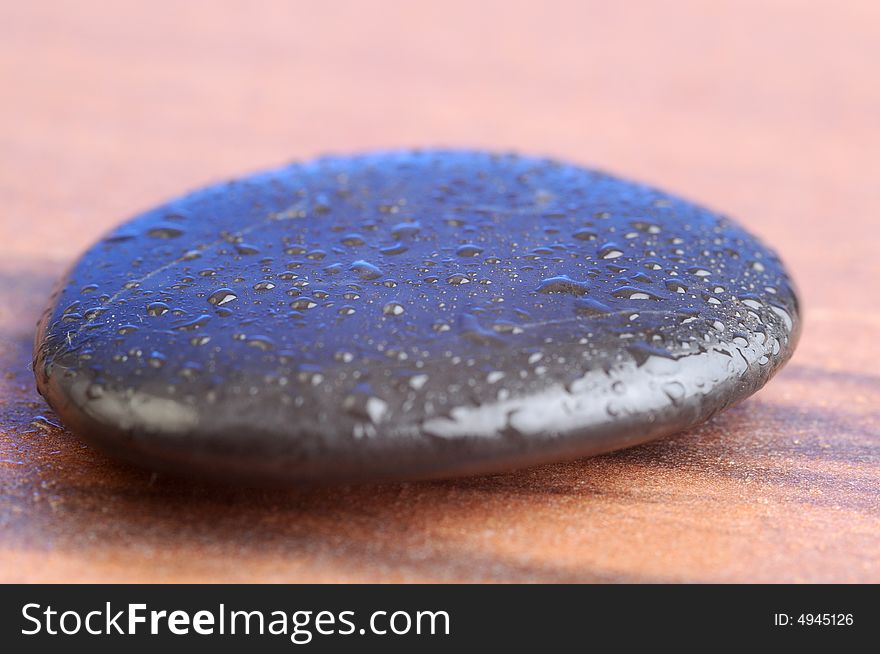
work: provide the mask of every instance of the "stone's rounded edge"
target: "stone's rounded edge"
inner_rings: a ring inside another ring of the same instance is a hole
[[[258,486],[302,485],[306,486],[369,482],[418,481],[502,473],[510,470],[608,453],[667,437],[697,425],[753,394],[767,383],[791,356],[801,331],[800,321],[795,319],[790,337],[791,347],[768,368],[753,362],[737,377],[726,377],[706,392],[691,392],[657,410],[637,411],[631,404],[629,413],[612,424],[605,420],[591,421],[563,434],[549,430],[522,435],[525,440],[507,443],[506,450],[499,450],[497,441],[482,434],[462,434],[450,439],[424,432],[419,440],[411,441],[408,450],[395,445],[389,453],[384,447],[349,448],[342,457],[339,450],[314,451],[289,449],[270,461],[263,453],[248,460],[246,450],[216,448],[218,442],[231,442],[244,426],[227,421],[228,438],[216,439],[217,431],[199,432],[199,420],[193,422],[188,433],[157,434],[156,425],[132,423],[125,439],[120,439],[118,427],[71,407],[71,387],[91,382],[71,375],[66,386],[61,375],[49,375],[50,382],[39,387],[41,392],[66,425],[88,442],[113,457],[156,471],[218,483],[236,483]],[[614,379],[631,388],[637,405],[648,390],[642,385],[649,378],[632,367]],[[191,441],[186,445],[186,461],[177,455],[181,436],[194,440],[202,445],[194,449]],[[717,353],[706,353],[713,364],[720,364],[727,358]],[[277,444],[277,433],[259,435],[266,443]],[[569,393],[561,387],[556,390],[557,399]],[[242,473],[242,456],[248,461],[247,473]],[[301,445],[301,441],[291,440],[286,444]],[[630,434],[625,440],[620,433]]]

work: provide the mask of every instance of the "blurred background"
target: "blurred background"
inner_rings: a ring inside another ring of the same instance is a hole
[[[880,4],[874,0],[679,0],[630,2],[384,1],[0,1],[0,358],[6,374],[0,382],[0,565],[9,580],[176,580],[880,580],[880,451],[879,311],[872,292],[880,283],[880,128]],[[480,147],[559,157],[651,183],[732,215],[780,251],[801,288],[807,310],[805,335],[791,365],[757,397],[693,433],[615,455],[493,478],[332,494],[284,495],[214,494],[155,480],[106,460],[52,423],[27,371],[33,326],[55,280],[88,244],[124,218],[205,183],[321,154],[433,145]],[[257,530],[243,540],[239,524]],[[232,570],[229,557],[250,563]]]
[[[738,1],[558,2],[477,1],[405,2],[400,0],[296,2],[232,1],[164,2],[160,1],[0,2],[0,134],[4,243],[19,252],[66,259],[113,223],[165,198],[214,180],[319,154],[422,145],[463,145],[559,156],[661,185],[734,214],[777,244],[790,236],[794,216],[824,217],[799,228],[798,238],[826,244],[833,240],[834,215],[860,213],[877,200],[878,184],[863,184],[868,175],[876,180],[880,90],[877,76],[880,5],[876,2]]]

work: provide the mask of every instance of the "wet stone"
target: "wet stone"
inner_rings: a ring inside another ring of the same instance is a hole
[[[38,388],[68,427],[96,446],[143,466],[195,476],[268,483],[425,478],[495,471],[609,451],[687,429],[759,389],[792,354],[800,328],[797,298],[777,255],[727,218],[652,188],[555,161],[475,152],[425,151],[324,159],[290,166],[196,191],[129,221],[92,247],[73,268],[38,324],[34,364]]]

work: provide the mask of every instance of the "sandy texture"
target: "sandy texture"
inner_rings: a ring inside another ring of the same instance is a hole
[[[155,10],[152,3],[0,3],[0,240],[0,581],[880,581],[880,314],[875,290],[880,284],[879,84],[880,6],[873,2],[803,3],[779,2],[536,3],[526,10],[511,3],[307,3],[189,3],[176,13]],[[446,482],[281,492],[198,486],[121,465],[88,448],[61,427],[34,390],[29,365],[33,326],[57,277],[90,242],[128,215],[201,184],[313,154],[418,145],[483,146],[552,155],[648,181],[733,215],[781,252],[800,286],[806,310],[802,343],[789,367],[756,396],[697,430],[617,454],[488,477]]]

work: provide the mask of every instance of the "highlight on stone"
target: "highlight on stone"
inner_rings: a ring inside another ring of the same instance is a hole
[[[415,479],[490,472],[610,451],[690,428],[759,389],[790,358],[800,330],[798,299],[777,255],[729,219],[659,190],[557,161],[471,151],[414,151],[325,158],[211,186],[146,212],[118,228],[84,254],[53,297],[37,328],[34,365],[38,388],[65,423],[86,440],[120,457],[155,469],[224,480],[277,483]]]

